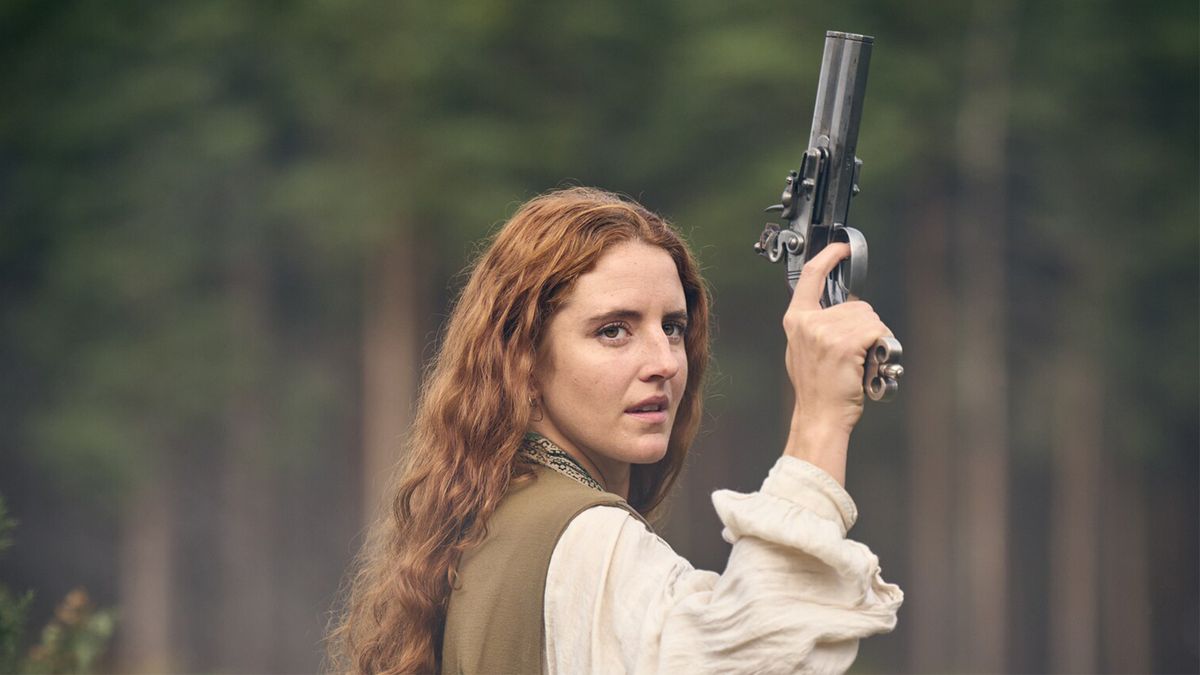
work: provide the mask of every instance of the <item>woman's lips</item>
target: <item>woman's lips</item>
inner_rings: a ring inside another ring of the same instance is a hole
[[[654,424],[658,424],[665,423],[668,418],[668,413],[665,409],[658,411],[653,411],[637,412],[629,411],[625,413],[645,423]]]

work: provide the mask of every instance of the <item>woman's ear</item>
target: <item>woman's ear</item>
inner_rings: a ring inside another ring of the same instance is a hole
[[[540,356],[539,351],[535,348],[531,350],[530,359],[530,368],[528,386],[529,397],[540,398],[540,392],[541,388],[540,381],[540,373],[543,366],[539,360]]]
[[[540,388],[538,384],[536,376],[531,374],[529,385],[527,389],[527,397],[529,405],[531,409],[531,422],[540,422],[543,418]]]

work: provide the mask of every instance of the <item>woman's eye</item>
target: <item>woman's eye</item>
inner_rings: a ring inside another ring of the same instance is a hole
[[[682,323],[675,322],[664,324],[664,333],[669,337],[681,337],[684,335],[686,328]]]
[[[616,339],[621,337],[625,328],[617,324],[613,324],[602,328],[599,332],[603,337],[611,339]]]

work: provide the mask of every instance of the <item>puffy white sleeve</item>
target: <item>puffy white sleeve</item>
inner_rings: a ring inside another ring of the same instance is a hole
[[[546,669],[548,673],[703,673],[843,672],[854,662],[860,638],[893,630],[904,593],[882,579],[877,557],[863,544],[845,538],[858,515],[852,499],[827,473],[803,460],[781,456],[758,492],[745,494],[724,490],[713,493],[713,503],[724,526],[723,537],[734,545],[724,574],[698,570],[621,508],[600,506],[583,511],[566,529],[551,556],[545,593]]]

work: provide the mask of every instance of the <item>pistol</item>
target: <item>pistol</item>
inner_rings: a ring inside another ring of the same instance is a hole
[[[861,297],[865,284],[868,260],[866,239],[860,231],[847,225],[851,201],[858,193],[862,162],[855,154],[874,37],[834,31],[827,31],[810,136],[798,170],[788,172],[780,203],[767,208],[766,212],[779,212],[780,224],[768,223],[753,249],[771,262],[784,261],[789,289],[793,291],[804,264],[830,243],[841,242],[849,244],[852,253],[827,277],[820,305],[828,307]],[[892,337],[882,337],[869,349],[864,369],[864,394],[873,401],[887,401],[895,396],[903,370],[901,342]]]

